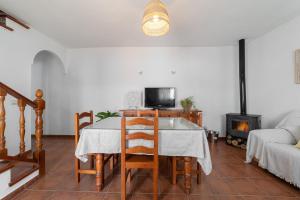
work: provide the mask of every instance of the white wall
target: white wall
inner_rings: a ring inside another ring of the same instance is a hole
[[[230,112],[239,112],[237,52],[237,47],[228,46],[224,47],[111,47],[80,49],[69,49],[66,55],[64,48],[55,42],[32,29],[28,31],[15,26],[16,32],[10,32],[0,29],[0,74],[1,80],[30,98],[31,66],[35,55],[41,50],[45,49],[56,53],[67,66],[67,73],[61,76],[57,75],[58,70],[57,66],[62,64],[47,60],[46,65],[52,66],[42,73],[48,74],[46,80],[42,78],[36,81],[44,81],[46,99],[50,95],[56,101],[47,100],[47,110],[59,109],[60,113],[47,116],[45,134],[73,134],[73,113],[92,109],[96,111],[111,110],[115,111],[127,107],[125,97],[129,91],[142,91],[144,87],[177,87],[177,101],[188,96],[194,96],[197,108],[204,110],[204,125],[211,129],[220,130],[224,133],[225,126],[224,114]],[[263,127],[273,127],[285,113],[294,109],[299,109],[300,103],[299,85],[294,84],[294,52],[300,45],[300,17],[293,20],[258,38],[247,40],[247,92],[248,114],[263,114]],[[7,132],[18,133],[18,128],[10,124],[18,124],[18,116],[13,116],[17,111],[17,107],[12,101],[7,100]],[[14,138],[7,134],[8,149],[17,149]],[[25,140],[29,144],[29,137]],[[171,71],[177,71],[173,75]],[[139,74],[140,70],[144,74]],[[31,126],[27,122],[27,127]]]
[[[65,48],[54,41],[43,35],[33,29],[27,30],[11,22],[9,25],[16,30],[11,32],[0,27],[0,81],[8,85],[22,94],[30,98],[31,90],[31,65],[36,54],[41,50],[48,50],[54,52],[64,60],[65,54]],[[6,129],[6,140],[9,153],[13,155],[18,152],[18,147],[19,145],[16,138],[18,138],[18,125],[19,115],[18,108],[14,101],[7,96],[6,107],[6,120],[7,124]],[[26,108],[26,136],[25,140],[26,144],[26,149],[31,149],[30,130],[30,110],[28,106]]]
[[[126,107],[125,95],[130,91],[143,91],[143,87],[176,87],[177,91],[177,100],[190,96],[194,96],[197,108],[204,110],[204,125],[211,129],[220,130],[224,131],[224,114],[230,112],[238,111],[238,99],[237,86],[238,82],[235,47],[228,46],[228,47],[202,47],[197,48],[193,47],[112,47],[88,49],[74,49],[68,51],[69,63],[67,78],[68,77],[70,97],[70,113],[79,112],[92,109],[95,112],[100,111],[111,110],[116,111]],[[144,71],[141,76],[138,71]],[[72,123],[69,130],[73,130]],[[172,69],[176,74],[171,73]]]
[[[294,83],[295,50],[300,48],[300,17],[298,17],[293,20],[256,39],[248,40],[247,51],[247,73],[248,105],[248,112],[254,114],[263,114],[262,126],[266,128],[273,128],[283,116],[288,112],[295,109],[300,110],[300,86]]]
[[[59,70],[57,61],[49,59],[42,66],[48,65],[42,73],[36,82],[43,81],[45,94],[47,99],[47,110],[56,110],[60,113],[46,115],[45,134],[73,134],[73,113],[91,109],[95,111],[111,110],[116,111],[126,107],[125,95],[131,91],[142,91],[144,87],[176,87],[178,100],[188,96],[194,96],[197,108],[204,110],[204,125],[211,129],[225,131],[224,114],[230,112],[239,112],[237,52],[237,47],[110,47],[83,49],[70,49],[65,55],[65,49],[55,42],[34,30],[26,30],[14,25],[16,32],[10,32],[0,29],[0,80],[29,97],[31,96],[31,67],[33,59],[38,52],[45,49],[57,54],[67,67],[67,73],[58,75]],[[299,85],[294,84],[294,52],[300,45],[300,17],[293,20],[258,38],[247,40],[247,92],[248,114],[263,114],[263,127],[273,127],[285,113],[294,109],[299,109],[300,103]],[[8,97],[7,106],[7,132],[18,134],[18,127],[12,125],[18,124],[17,107]],[[17,149],[14,137],[6,133],[9,149]],[[27,127],[30,127],[29,120],[27,116]],[[46,74],[48,78],[41,78]],[[30,139],[26,138],[28,145]],[[171,71],[177,71],[173,75]],[[144,74],[139,74],[140,70]]]
[[[197,48],[183,47],[124,47],[85,49],[70,49],[66,55],[63,47],[33,29],[25,30],[15,25],[11,25],[17,30],[11,33],[0,28],[0,55],[1,81],[30,98],[38,85],[45,90],[46,106],[45,119],[45,134],[73,134],[73,114],[77,112],[92,109],[96,112],[104,110],[118,110],[126,107],[125,97],[128,92],[137,90],[142,91],[144,87],[157,86],[172,86],[177,88],[177,100],[189,96],[194,96],[198,108],[204,110],[204,124],[209,128],[224,131],[224,113],[238,111],[237,77],[236,54],[235,47],[201,47]],[[16,153],[18,148],[15,139],[18,133],[18,114],[16,105],[12,105],[12,101],[7,101],[7,133],[15,132],[15,135],[6,134],[8,146],[12,154]],[[49,68],[44,66],[57,66],[61,63],[51,63],[48,58],[47,62],[33,63],[34,56],[42,50],[48,50],[58,55],[63,62],[68,67],[67,73],[62,76],[57,76],[57,67]],[[27,134],[30,129],[29,109],[26,108]],[[49,110],[58,110],[62,112],[54,114],[49,114]],[[28,149],[31,140],[28,133],[26,139]],[[35,70],[40,67],[41,71],[31,72],[31,64]],[[176,75],[170,72],[176,70]],[[142,76],[137,72],[143,71]],[[37,82],[31,84],[32,80]]]
[[[68,92],[66,87],[65,71],[64,66],[62,62],[58,56],[48,51],[40,51],[35,57],[32,66],[31,86],[34,88],[39,88],[43,90],[44,94],[44,99],[47,104],[46,108],[44,112],[44,135],[56,135],[63,134],[68,132],[67,127],[66,119],[68,119],[69,113],[68,114],[69,108],[68,104],[69,98]],[[34,134],[34,124],[35,116],[36,115],[32,114],[32,134]],[[35,99],[35,90],[33,89],[32,92],[32,98]]]

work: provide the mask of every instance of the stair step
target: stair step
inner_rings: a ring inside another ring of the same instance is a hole
[[[0,168],[2,171],[2,173],[0,173],[0,199],[2,199],[8,197],[7,199],[10,199],[9,195],[14,192],[20,189],[26,184],[33,180],[39,176],[39,165],[37,164],[28,163],[12,161],[2,161],[4,160],[0,161]],[[6,171],[3,170],[6,169]]]
[[[11,170],[11,180],[9,184],[9,186],[12,186],[20,181],[35,171],[39,169],[38,165],[34,165],[30,163],[25,163],[27,164],[22,163],[18,163],[18,165],[15,165]]]
[[[13,168],[14,166],[15,165],[8,161],[1,161],[0,164],[0,174],[8,170]]]

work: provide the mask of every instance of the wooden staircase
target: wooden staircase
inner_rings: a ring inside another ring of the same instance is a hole
[[[0,163],[0,174],[8,170],[9,170],[15,166],[10,162],[8,161],[3,161],[1,162]]]
[[[43,97],[43,93],[40,89],[36,91],[36,99],[33,101],[25,97],[16,91],[1,82],[0,83],[0,176],[2,176],[0,182],[2,185],[4,180],[9,180],[6,186],[6,191],[11,191],[12,188],[19,184],[27,178],[32,175],[37,171],[40,177],[45,174],[45,152],[43,149],[42,139],[43,131],[43,120],[42,116],[45,108],[45,102],[42,97]],[[6,147],[5,132],[6,122],[5,101],[5,97],[9,95],[17,99],[20,114],[19,117],[19,138],[15,140],[19,143],[19,153],[16,155],[9,155]],[[34,109],[36,117],[35,124],[35,138],[34,151],[25,151],[25,117],[24,112],[27,105],[33,109]],[[0,190],[0,198],[5,192]]]

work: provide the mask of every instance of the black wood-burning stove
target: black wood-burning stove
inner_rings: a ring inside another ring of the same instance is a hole
[[[240,108],[241,112],[239,113],[230,113],[226,114],[226,125],[227,143],[234,144],[232,145],[238,146],[245,143],[248,136],[249,131],[256,129],[260,129],[261,127],[261,115],[248,115],[247,113],[246,98],[246,91],[245,68],[245,40],[243,39],[239,41],[239,71],[240,99]]]
[[[226,129],[227,135],[228,135],[239,138],[246,139],[248,138],[248,135],[249,131],[256,129],[260,129],[261,127],[261,116],[259,115],[243,115],[235,113],[228,113],[230,114],[226,114]]]

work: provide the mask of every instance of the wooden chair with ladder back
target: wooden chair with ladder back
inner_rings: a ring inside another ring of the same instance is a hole
[[[121,128],[121,199],[124,200],[126,199],[126,182],[128,178],[131,179],[131,169],[153,169],[153,199],[157,200],[158,196],[158,147],[158,110],[146,110],[144,111],[140,111],[139,114],[141,116],[154,116],[154,118],[152,119],[143,118],[139,117],[132,119],[127,120],[124,116],[122,117]],[[153,147],[140,146],[128,147],[129,140],[145,140],[153,142]],[[145,132],[139,131],[134,132],[132,129],[129,134],[127,128],[131,126],[135,126],[137,125],[153,127],[153,129],[149,129]],[[153,133],[148,132],[153,130]]]
[[[172,184],[174,184],[174,186],[177,182],[177,176],[179,175],[183,175],[184,173],[184,169],[178,169],[178,164],[185,162],[183,157],[175,156],[173,157],[171,157],[171,162],[172,170],[171,168],[172,178]],[[182,117],[196,124],[201,127],[202,127],[202,113],[200,112],[188,112],[190,113],[185,113]],[[198,163],[196,159],[193,159],[194,162],[196,162],[196,169],[192,169],[192,174],[197,176],[197,184],[200,184],[201,178],[201,167],[199,163]]]
[[[156,110],[151,110],[147,109],[149,110],[137,110],[137,117],[155,117],[156,115]],[[157,118],[159,114],[159,111],[157,111]]]
[[[171,162],[172,170],[171,168],[172,174],[172,184],[175,185],[177,184],[177,176],[180,175],[184,175],[184,170],[183,168],[179,169],[178,170],[178,166],[179,162],[184,162],[184,158],[183,157],[175,156],[171,158]],[[200,184],[201,180],[201,167],[199,163],[198,163],[196,159],[194,159],[191,161],[197,162],[196,165],[196,169],[192,169],[192,174],[197,176],[197,184]]]
[[[93,113],[91,110],[90,112],[76,113],[74,118],[75,124],[75,149],[76,149],[80,136],[80,131],[84,128],[92,124],[93,124]],[[81,182],[80,181],[80,174],[85,174],[96,175],[96,171],[95,167],[96,167],[99,167],[97,162],[95,166],[95,158],[96,154],[89,154],[90,165],[90,169],[81,169],[80,162],[80,161],[76,156],[75,159],[75,174],[77,183]],[[104,155],[103,165],[105,165],[109,160],[110,166],[110,170],[113,171],[114,166],[115,162],[114,157],[116,155],[110,154],[105,156]],[[104,169],[104,166],[101,168]],[[104,172],[105,171],[101,172],[104,173]],[[83,121],[82,123],[80,122]]]

